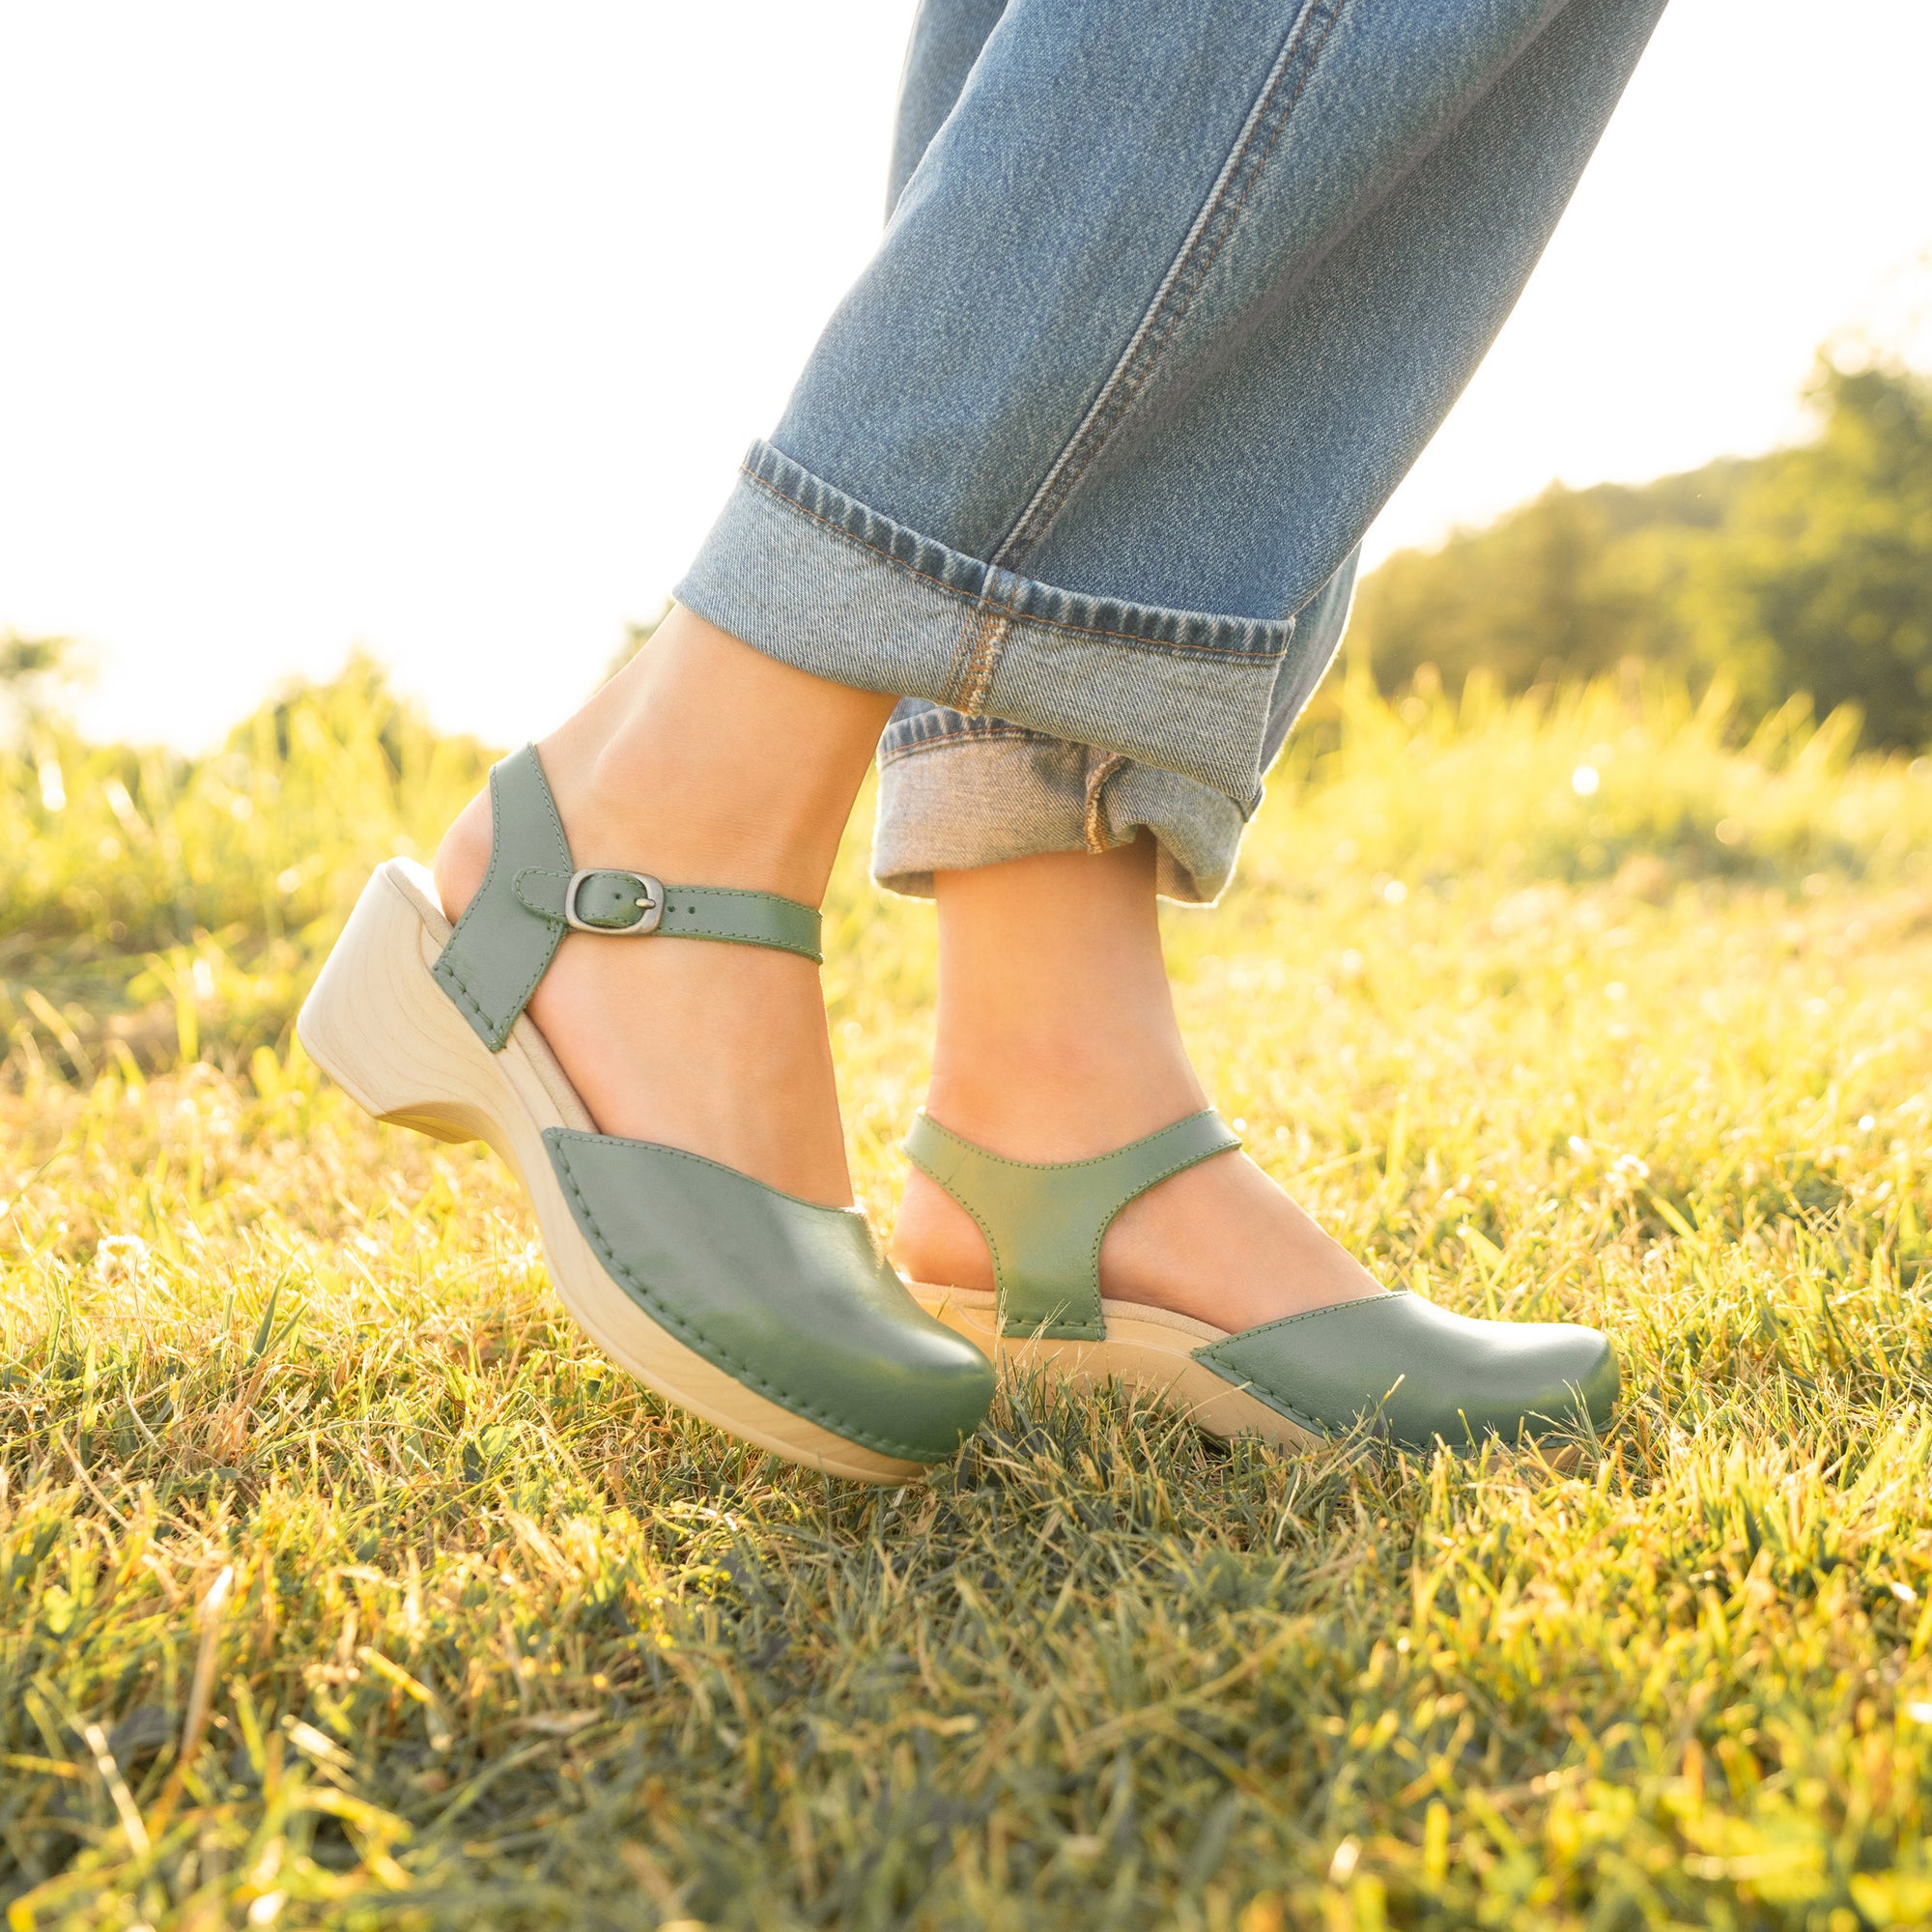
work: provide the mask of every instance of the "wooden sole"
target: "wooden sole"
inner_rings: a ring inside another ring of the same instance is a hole
[[[999,1331],[996,1293],[912,1282],[910,1291],[927,1312],[980,1348],[1003,1372],[1045,1372],[1084,1391],[1112,1379],[1180,1406],[1197,1427],[1219,1439],[1249,1432],[1294,1452],[1314,1447],[1321,1439],[1193,1358],[1196,1348],[1226,1339],[1229,1332],[1156,1307],[1103,1298],[1105,1340],[1093,1341],[1004,1336]]]
[[[576,1224],[541,1136],[548,1127],[596,1132],[595,1123],[532,1021],[520,1015],[502,1051],[492,1054],[433,978],[432,967],[450,932],[428,870],[409,860],[393,858],[373,874],[297,1020],[297,1033],[309,1056],[372,1116],[450,1142],[484,1140],[512,1168],[531,1198],[555,1286],[570,1315],[611,1359],[663,1397],[728,1433],[792,1462],[860,1481],[893,1486],[921,1478],[925,1464],[874,1452],[812,1423],[748,1389],[663,1328],[606,1272]]]

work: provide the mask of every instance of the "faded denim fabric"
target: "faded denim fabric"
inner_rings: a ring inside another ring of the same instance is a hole
[[[833,317],[770,440],[757,442],[677,598],[754,647],[824,677],[906,696],[886,732],[876,875],[898,890],[928,890],[931,871],[1054,849],[1102,849],[1151,828],[1170,896],[1211,899],[1225,884],[1266,769],[1340,642],[1360,537],[1446,413],[1515,303],[1662,8],[1661,0],[923,0],[907,62],[891,214],[879,252]]]

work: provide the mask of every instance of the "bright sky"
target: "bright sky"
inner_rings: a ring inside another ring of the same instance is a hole
[[[892,99],[914,0],[740,0],[730,9],[577,0],[557,7],[340,1],[326,7],[0,0],[0,627],[85,639],[102,667],[83,719],[96,731],[206,744],[292,669],[327,674],[355,641],[372,647],[442,724],[508,742],[545,728],[591,686],[631,619],[655,610],[712,520],[744,444],[769,427],[823,320],[877,234]],[[1488,516],[1548,482],[1642,477],[1792,435],[1795,392],[1821,337],[1898,301],[1932,236],[1925,84],[1932,68],[1932,7],[1923,0],[1840,0],[1828,22],[1800,0],[1676,0],[1533,284],[1482,373],[1371,539],[1377,554]]]

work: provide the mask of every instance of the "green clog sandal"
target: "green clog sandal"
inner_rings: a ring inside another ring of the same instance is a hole
[[[965,1141],[921,1112],[903,1144],[911,1161],[973,1216],[987,1240],[997,1286],[992,1293],[914,1282],[912,1292],[929,1311],[1008,1365],[1044,1367],[1085,1387],[1113,1378],[1182,1404],[1200,1428],[1221,1437],[1250,1430],[1293,1449],[1346,1433],[1365,1419],[1401,1447],[1425,1451],[1437,1441],[1464,1449],[1492,1434],[1511,1442],[1581,1418],[1606,1423],[1620,1388],[1616,1359],[1606,1338],[1581,1325],[1478,1321],[1444,1311],[1405,1290],[1347,1302],[1232,1333],[1160,1308],[1100,1296],[1098,1257],[1105,1229],[1126,1204],[1175,1173],[1241,1144],[1211,1109],[1096,1159],[1056,1164],[1012,1161]]]
[[[666,886],[646,873],[576,866],[534,746],[491,770],[493,849],[484,884],[452,930],[423,867],[392,859],[374,873],[297,1020],[308,1054],[370,1114],[447,1141],[485,1140],[510,1164],[532,1198],[554,1282],[569,1312],[611,1359],[667,1399],[762,1449],[834,1474],[882,1484],[903,1483],[954,1453],[981,1420],[994,1391],[993,1370],[980,1350],[922,1311],[878,1251],[862,1212],[807,1203],[690,1151],[601,1133],[524,1008],[570,930],[625,940],[693,938],[773,947],[818,961],[819,914],[798,902],[756,892]]]

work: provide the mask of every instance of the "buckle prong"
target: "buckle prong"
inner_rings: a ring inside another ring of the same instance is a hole
[[[665,888],[655,876],[614,867],[590,867],[574,870],[566,885],[562,916],[571,929],[608,936],[644,936],[657,930],[664,911]],[[579,916],[577,909],[578,893],[585,880],[602,875],[628,879],[636,883],[641,895],[635,902],[639,916],[628,924],[617,925],[589,923]]]

